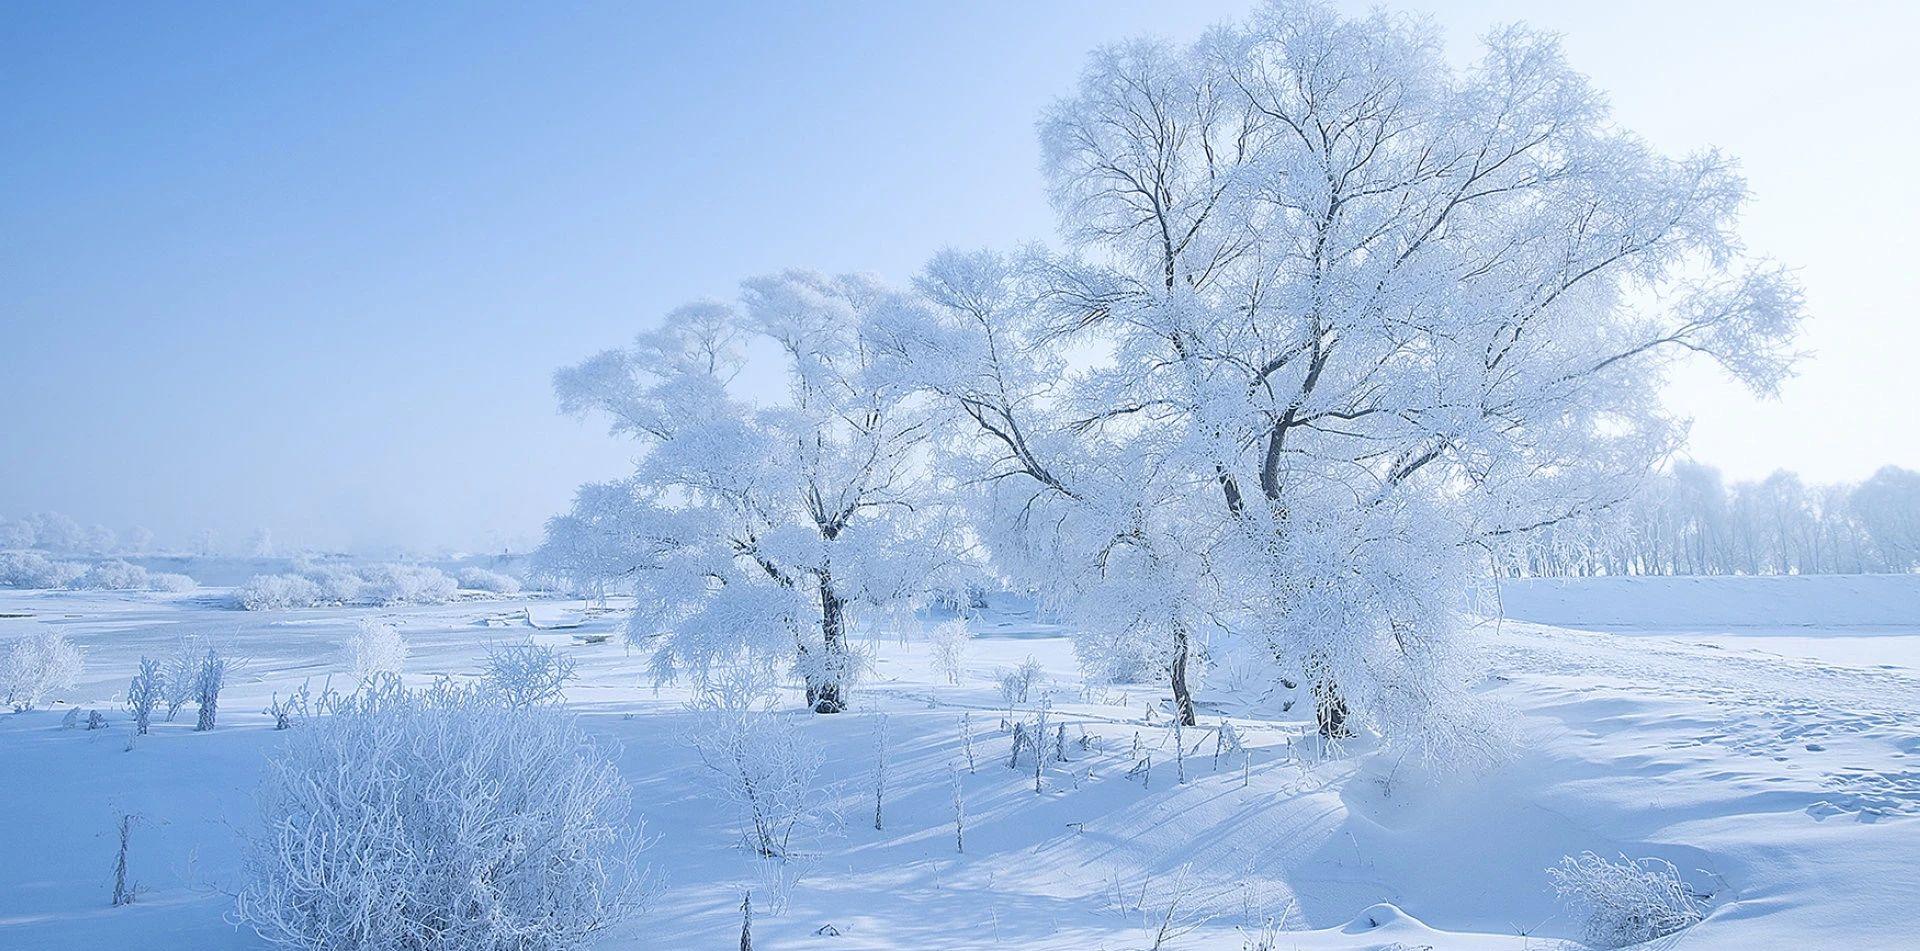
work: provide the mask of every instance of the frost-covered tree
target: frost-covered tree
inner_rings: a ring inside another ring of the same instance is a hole
[[[1881,469],[1851,492],[1848,501],[1877,550],[1885,569],[1905,572],[1920,568],[1920,472],[1889,466]]]
[[[35,525],[28,519],[0,519],[0,550],[29,548],[34,546],[36,539]]]
[[[609,351],[556,375],[556,389],[566,412],[604,412],[617,434],[638,438],[648,449],[627,481],[582,487],[570,514],[552,520],[539,559],[546,573],[631,589],[638,601],[629,628],[635,642],[654,645],[654,669],[661,678],[704,669],[743,650],[791,658],[815,712],[839,712],[856,665],[849,639],[855,614],[892,608],[920,597],[946,562],[950,532],[930,491],[923,399],[885,368],[875,329],[917,302],[866,279],[793,272],[746,282],[741,307],[706,302],[681,308],[628,349]],[[753,405],[735,387],[748,343],[777,352],[787,386],[784,402]]]
[[[71,552],[80,550],[84,547],[86,533],[82,526],[72,518],[57,512],[41,512],[30,517],[35,547],[57,552]]]
[[[1532,535],[1525,547],[1512,553],[1508,570],[1517,574],[1553,575],[1714,574],[1907,572],[1920,565],[1920,549],[1915,532],[1920,519],[1920,475],[1888,466],[1861,484],[1808,485],[1791,472],[1777,472],[1760,481],[1724,484],[1716,469],[1680,461],[1668,472],[1648,479],[1632,498],[1603,517],[1563,523]]]
[[[1665,157],[1611,123],[1603,97],[1566,64],[1553,38],[1518,26],[1493,31],[1470,67],[1452,66],[1429,22],[1382,13],[1352,19],[1316,3],[1280,3],[1185,47],[1140,40],[1097,51],[1076,90],[1042,118],[1045,170],[1070,254],[942,254],[920,280],[935,319],[896,326],[893,342],[974,437],[950,461],[979,487],[982,531],[1004,571],[1052,597],[1087,633],[1081,656],[1118,673],[1155,672],[1170,685],[1181,719],[1192,722],[1190,667],[1196,656],[1240,659],[1309,685],[1323,732],[1427,723],[1427,712],[1455,707],[1466,679],[1452,658],[1462,592],[1495,551],[1546,527],[1618,504],[1674,443],[1678,427],[1656,398],[1663,368],[1676,354],[1704,354],[1764,393],[1787,371],[1800,293],[1779,267],[1746,261],[1732,227],[1746,188],[1721,154]]]

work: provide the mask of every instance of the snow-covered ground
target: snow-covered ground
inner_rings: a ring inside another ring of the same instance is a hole
[[[61,730],[66,704],[0,719],[0,949],[262,948],[263,942],[225,920],[242,878],[240,836],[257,819],[253,793],[277,736],[261,711],[272,695],[342,670],[339,645],[360,617],[389,617],[410,641],[409,680],[474,673],[488,647],[537,639],[574,652],[584,677],[568,694],[592,733],[610,742],[646,823],[656,890],[649,914],[603,936],[602,948],[736,948],[741,891],[756,893],[755,947],[775,949],[1145,949],[1172,902],[1185,931],[1165,948],[1241,949],[1266,917],[1285,921],[1277,949],[1569,948],[1578,930],[1557,905],[1545,870],[1570,853],[1666,857],[1714,901],[1710,916],[1672,946],[1689,949],[1920,948],[1920,651],[1920,576],[1894,579],[1610,579],[1506,585],[1507,619],[1477,628],[1485,678],[1476,695],[1501,710],[1514,738],[1505,762],[1477,771],[1433,771],[1359,745],[1327,756],[1303,722],[1234,718],[1251,756],[1213,763],[1215,707],[1188,733],[1187,783],[1180,783],[1164,715],[1144,721],[1156,689],[1084,690],[1064,633],[1010,601],[977,618],[961,684],[947,684],[924,641],[874,640],[874,667],[847,715],[789,714],[827,756],[845,821],[808,840],[785,908],[774,914],[767,886],[686,741],[686,691],[650,687],[642,654],[579,636],[614,631],[618,619],[580,603],[497,598],[426,607],[237,612],[213,588],[188,593],[0,592],[0,639],[56,628],[87,649],[87,674],[63,700],[107,712],[109,730]],[[126,714],[117,703],[141,654],[163,652],[182,634],[198,634],[247,659],[215,732],[191,733],[191,711],[127,749]],[[1036,795],[1031,769],[1009,772],[995,672],[1031,657],[1044,667],[1057,721],[1068,724],[1069,763],[1050,766]],[[131,907],[109,907],[119,816],[134,814],[129,875],[142,889]],[[890,756],[884,831],[872,828],[872,742],[878,713],[886,714]],[[964,855],[953,848],[951,770],[959,769],[968,820]],[[1127,776],[1136,735],[1154,760],[1150,777]],[[961,718],[971,722],[977,770],[967,772]],[[1892,592],[1869,612],[1856,582]]]

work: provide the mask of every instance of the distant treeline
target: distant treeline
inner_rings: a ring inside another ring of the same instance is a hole
[[[1818,574],[1908,572],[1920,569],[1920,473],[1890,465],[1858,484],[1809,485],[1792,472],[1780,471],[1760,481],[1726,483],[1714,467],[1682,462],[1652,480],[1638,496],[1610,512],[1610,520],[1548,532],[1509,567],[1513,574],[1548,575],[1644,574],[1681,575],[1766,574]]]

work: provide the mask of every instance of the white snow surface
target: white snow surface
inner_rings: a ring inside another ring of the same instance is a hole
[[[924,639],[870,638],[873,668],[844,715],[785,712],[826,755],[846,821],[806,842],[788,907],[775,914],[756,868],[687,742],[687,690],[650,685],[643,649],[560,640],[580,664],[568,703],[615,752],[653,845],[645,855],[658,882],[648,914],[602,935],[593,948],[737,948],[741,890],[755,891],[754,946],[765,949],[1141,949],[1152,943],[1142,919],[1163,913],[1186,866],[1185,932],[1166,949],[1243,949],[1264,916],[1284,919],[1277,949],[1574,949],[1579,928],[1557,905],[1545,870],[1570,853],[1667,858],[1712,902],[1709,917],[1670,945],[1682,949],[1920,948],[1912,916],[1920,891],[1920,622],[1901,627],[1914,579],[1860,578],[1589,579],[1504,585],[1508,618],[1475,628],[1485,674],[1474,696],[1499,708],[1516,737],[1505,763],[1465,773],[1400,761],[1363,741],[1329,755],[1298,719],[1259,719],[1203,692],[1202,726],[1186,730],[1188,783],[1178,784],[1164,713],[1142,719],[1163,692],[1149,685],[1083,691],[1064,632],[1007,598],[977,618],[961,684],[949,686]],[[0,640],[54,628],[87,650],[87,671],[61,704],[0,719],[0,949],[264,948],[262,940],[226,920],[242,878],[240,836],[258,820],[254,794],[277,735],[261,708],[302,681],[344,680],[336,646],[362,617],[386,618],[407,638],[407,679],[476,675],[489,647],[528,640],[530,602],[583,619],[569,634],[615,631],[619,615],[585,603],[515,598],[434,606],[242,612],[227,608],[224,589],[184,593],[0,592]],[[128,716],[118,703],[141,654],[162,652],[191,632],[244,658],[213,733],[193,733],[191,709],[126,750]],[[1034,784],[1030,768],[1009,772],[995,674],[1032,656],[1044,667],[1057,721],[1095,738]],[[890,755],[885,831],[870,823],[874,714],[886,713]],[[132,906],[109,907],[119,816],[134,819],[128,877],[141,888]],[[1246,762],[1212,763],[1213,733],[1227,712],[1251,751]],[[950,768],[959,766],[968,819],[965,855],[953,851]],[[104,710],[108,730],[61,730],[72,705]],[[1126,775],[1136,732],[1155,762],[1147,785]],[[978,771],[966,773],[961,716],[970,713]]]

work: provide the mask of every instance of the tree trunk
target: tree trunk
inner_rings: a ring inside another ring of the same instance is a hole
[[[1189,636],[1183,624],[1176,623],[1173,630],[1174,638],[1174,652],[1171,668],[1171,683],[1177,716],[1181,724],[1191,726],[1196,724],[1194,707],[1187,681],[1187,670],[1189,654]]]
[[[847,658],[844,627],[845,601],[836,592],[829,572],[821,570],[818,575],[824,653],[820,669],[807,673],[807,701],[814,712],[826,714],[842,712],[844,708],[843,683]]]
[[[1329,739],[1343,739],[1353,736],[1352,730],[1347,724],[1349,710],[1331,675],[1324,672],[1315,678],[1312,689],[1314,695],[1316,724],[1322,737]]]

